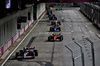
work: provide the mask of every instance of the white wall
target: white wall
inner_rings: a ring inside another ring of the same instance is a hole
[[[41,12],[44,8],[45,10],[45,6],[46,4],[45,3],[41,3],[37,5],[37,17]]]
[[[12,14],[0,20],[1,24],[0,25],[0,47],[4,44],[16,34],[18,30],[17,27],[17,18],[20,16],[28,16],[28,12],[31,12],[31,19],[33,19],[33,10],[32,12],[33,8],[34,7],[29,7],[31,8],[28,8],[19,12],[18,12],[14,14]],[[29,21],[28,19],[26,23],[22,23],[21,27],[24,27]]]

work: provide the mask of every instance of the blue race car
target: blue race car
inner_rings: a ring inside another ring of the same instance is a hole
[[[58,26],[52,25],[54,26],[50,27],[50,31],[52,32],[53,31],[61,31],[61,28]]]

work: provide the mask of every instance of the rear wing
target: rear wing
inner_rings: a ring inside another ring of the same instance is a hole
[[[35,49],[35,47],[24,47],[23,49],[25,50],[26,49]]]

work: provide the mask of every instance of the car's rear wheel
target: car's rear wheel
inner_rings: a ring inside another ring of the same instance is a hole
[[[60,22],[56,22],[60,25],[62,24]]]
[[[55,20],[57,20],[57,17],[55,17]]]
[[[64,40],[63,39],[63,36],[60,36],[60,41]]]
[[[52,31],[52,27],[50,27],[50,31]]]
[[[38,56],[38,51],[36,50],[34,50],[35,54],[35,56]]]
[[[48,40],[49,41],[51,41],[51,37],[49,35]]]
[[[17,59],[19,52],[16,52],[16,57],[15,58]]]
[[[33,57],[31,58],[35,59],[35,52],[33,50],[33,56],[32,54]]]
[[[59,28],[58,28],[60,32],[61,30],[60,26]]]

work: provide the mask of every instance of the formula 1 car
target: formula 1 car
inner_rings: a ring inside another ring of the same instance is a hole
[[[56,25],[57,26],[54,25],[51,27],[50,28],[51,33],[53,31],[61,31],[61,28],[60,27]]]
[[[55,20],[51,22],[51,25],[61,25],[61,23],[59,21]]]
[[[63,39],[63,35],[59,34],[53,34],[48,37],[48,41],[62,41]]]
[[[48,16],[52,15],[52,11],[48,12],[47,13]]]
[[[62,8],[58,8],[55,10],[62,10]]]
[[[47,10],[47,15],[51,15],[52,14],[52,10],[50,9]]]
[[[16,52],[16,59],[20,59],[29,58],[35,58],[35,56],[38,56],[38,51],[34,48],[36,47],[24,47],[23,50],[18,51],[20,52]]]
[[[50,16],[49,14],[49,20],[57,20],[57,16],[56,18],[55,15],[51,14]]]

